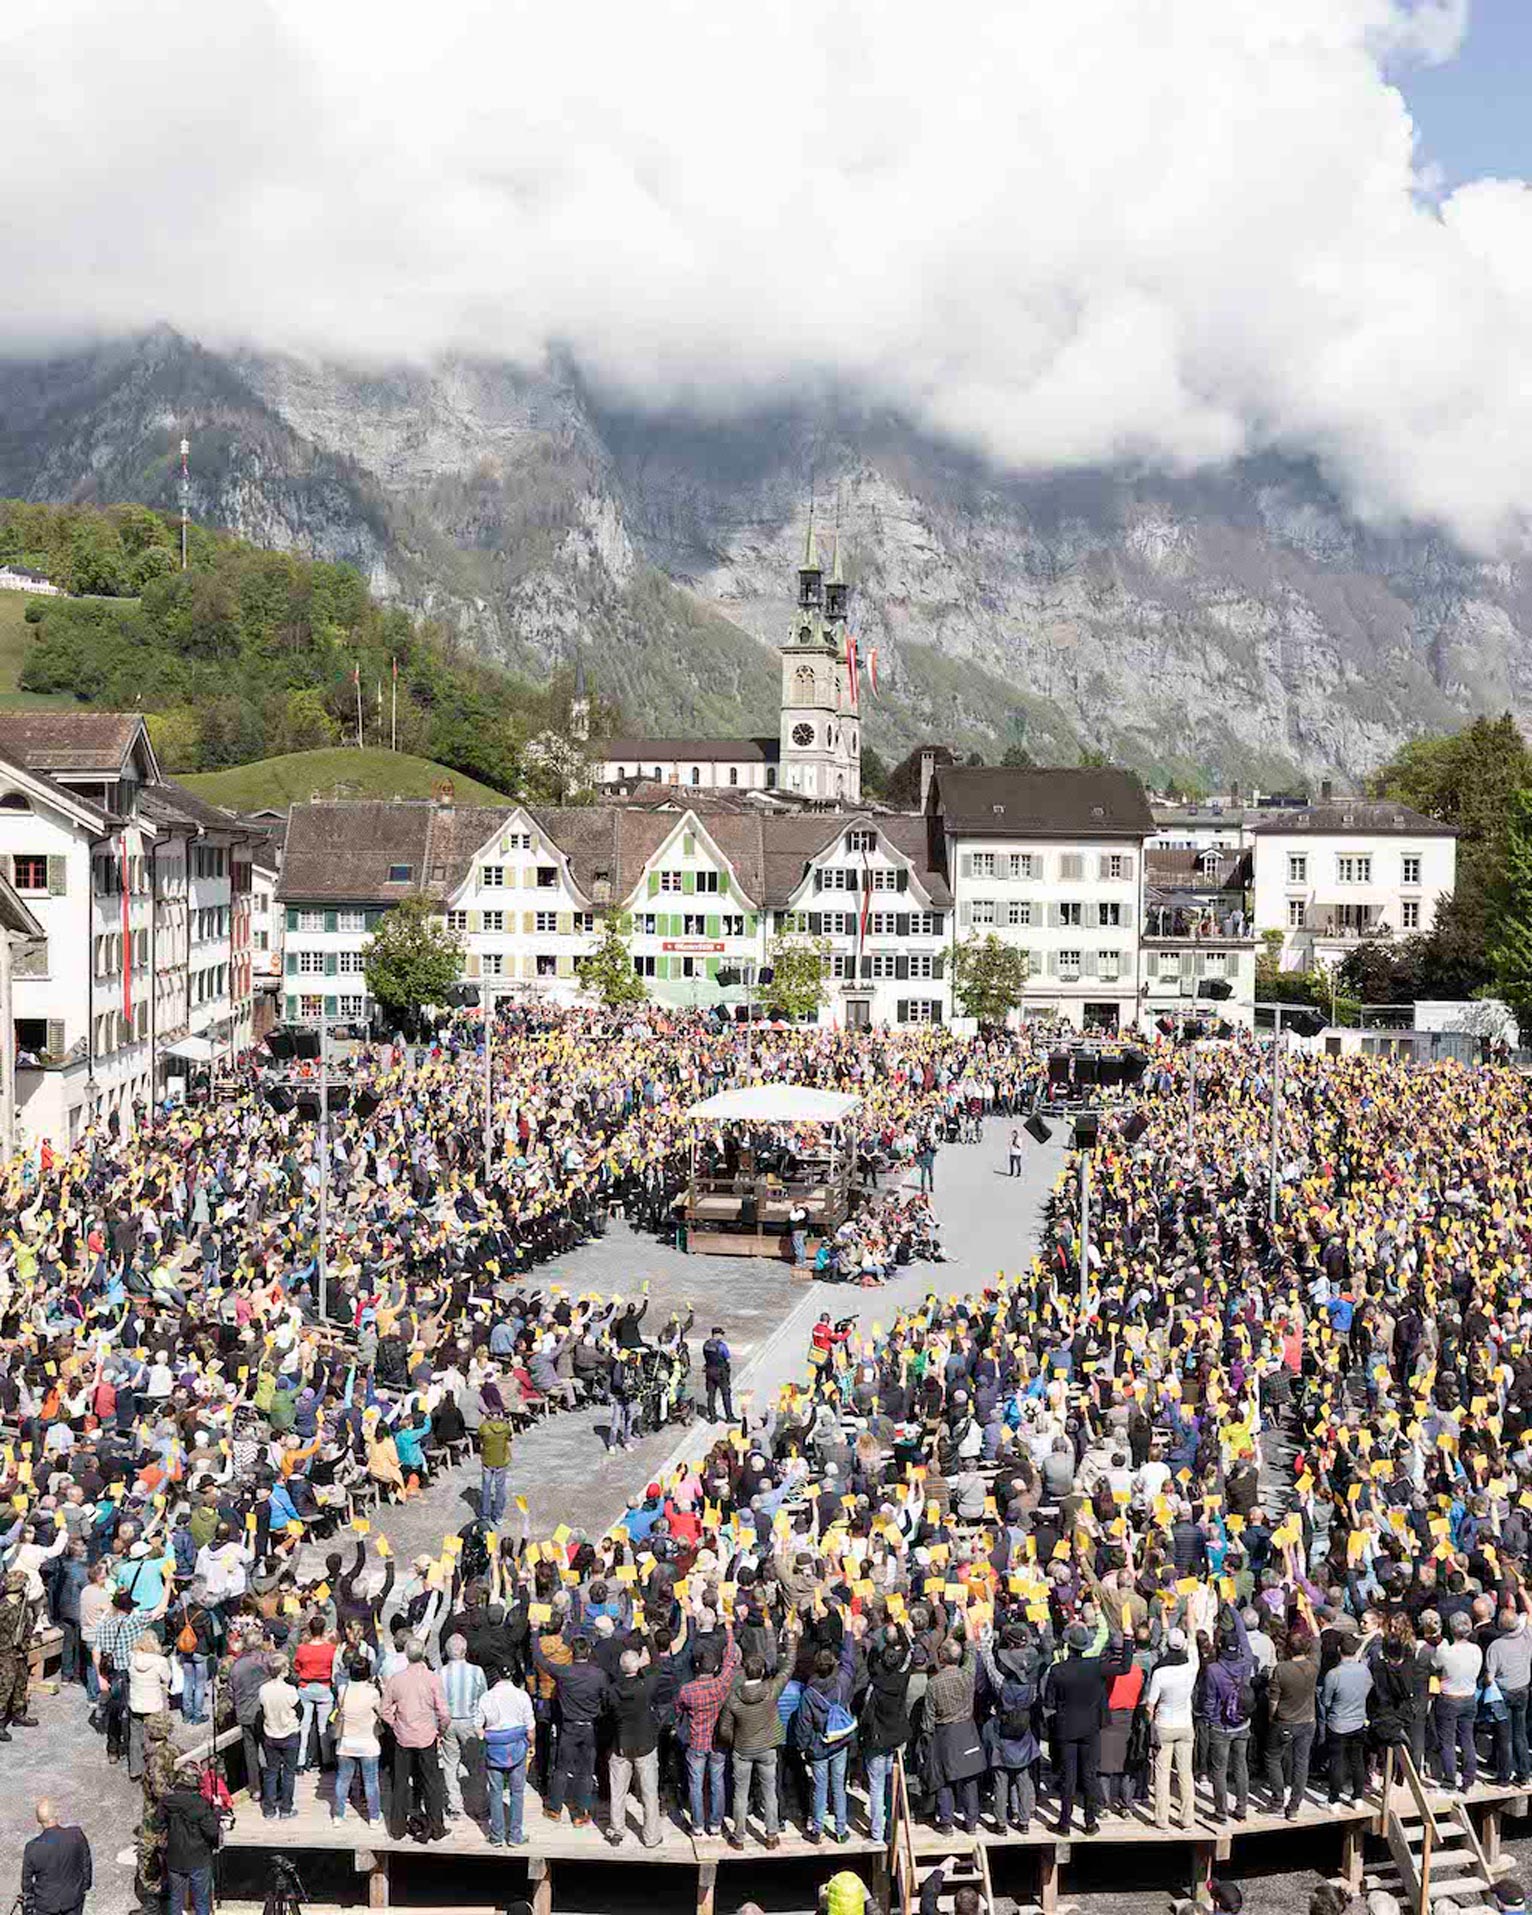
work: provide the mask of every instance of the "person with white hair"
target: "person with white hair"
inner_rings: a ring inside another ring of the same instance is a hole
[[[1144,1700],[1152,1731],[1154,1820],[1158,1829],[1170,1828],[1170,1785],[1172,1764],[1177,1776],[1182,1830],[1191,1830],[1196,1814],[1192,1763],[1194,1728],[1191,1704],[1200,1662],[1194,1633],[1176,1626],[1167,1633],[1165,1656],[1152,1673]]]
[[[462,1775],[471,1772],[482,1753],[477,1719],[479,1706],[488,1688],[484,1670],[467,1659],[467,1640],[461,1633],[453,1633],[446,1642],[446,1659],[440,1675],[450,1719],[441,1736],[440,1749],[448,1821],[456,1821],[463,1816]]]

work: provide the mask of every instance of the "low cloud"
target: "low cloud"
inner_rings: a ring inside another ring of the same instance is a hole
[[[557,348],[629,402],[717,413],[827,379],[1020,470],[1130,458],[1185,469],[1266,447],[1314,454],[1363,515],[1434,520],[1483,551],[1522,549],[1532,509],[1532,194],[1524,181],[1475,181],[1438,200],[1392,73],[1401,61],[1454,57],[1467,0],[790,0],[748,9],[686,0],[592,0],[559,9],[523,0],[446,0],[423,10],[339,0],[149,0],[129,15],[109,0],[9,0],[0,28],[7,101],[7,164],[0,175],[1,345],[18,353],[167,322],[208,341],[386,362],[462,351],[535,363]]]

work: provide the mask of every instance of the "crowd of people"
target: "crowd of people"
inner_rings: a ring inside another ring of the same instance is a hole
[[[294,1812],[297,1775],[316,1770],[327,1808],[437,1840],[462,1816],[519,1846],[533,1817],[599,1822],[612,1842],[659,1843],[668,1813],[697,1835],[776,1847],[789,1821],[812,1841],[887,1836],[895,1767],[935,1828],[1095,1830],[1107,1812],[1187,1825],[1359,1802],[1391,1749],[1446,1789],[1532,1782],[1527,1711],[1532,1684],[1532,1150],[1523,1080],[1501,1068],[1287,1055],[1274,1221],[1267,1207],[1270,1048],[1240,1039],[1198,1056],[1195,1121],[1188,1126],[1186,1052],[1156,1039],[1152,1068],[1105,1119],[1091,1160],[1089,1243],[1082,1243],[1077,1160],[1062,1171],[1037,1259],[966,1296],[929,1295],[874,1326],[822,1324],[782,1400],[733,1413],[726,1339],[713,1329],[702,1381],[719,1433],[700,1460],[646,1486],[611,1533],[533,1536],[514,1498],[517,1421],[551,1403],[626,1402],[648,1377],[656,1415],[693,1411],[687,1320],[647,1321],[643,1298],[576,1299],[534,1285],[533,1264],[603,1225],[614,1191],[659,1230],[680,1176],[686,1107],[731,1079],[739,1041],[698,1023],[605,1026],[558,1015],[507,1022],[496,1040],[498,1160],[483,1172],[469,1030],[422,1058],[362,1064],[383,1101],[332,1137],[333,1283],[321,1316],[314,1267],[315,1138],[248,1098],[13,1173],[14,1223],[1,1258],[5,1493],[13,1499],[0,1645],[46,1612],[64,1625],[66,1660],[150,1790],[172,1705],[194,1724],[215,1704],[242,1729],[238,1774],[274,1820]],[[935,1149],[982,1111],[1019,1117],[1042,1093],[1044,1041],[813,1031],[757,1039],[760,1073],[860,1092],[868,1157],[902,1174],[869,1199],[836,1274],[876,1281],[903,1260],[887,1248],[929,1211]],[[405,1498],[465,1444],[479,1449],[482,1516],[400,1573],[375,1522],[349,1515],[359,1481]],[[29,1721],[19,1676],[10,1716]]]

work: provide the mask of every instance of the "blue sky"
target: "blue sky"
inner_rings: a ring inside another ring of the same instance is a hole
[[[1395,75],[1420,130],[1424,153],[1441,167],[1447,186],[1484,174],[1532,178],[1532,118],[1527,109],[1532,86],[1532,0],[1471,0],[1467,35],[1459,56],[1442,66],[1411,69]]]

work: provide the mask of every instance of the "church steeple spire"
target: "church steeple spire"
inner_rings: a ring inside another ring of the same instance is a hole
[[[811,498],[810,503],[803,561],[799,568],[799,607],[806,610],[818,610],[822,601],[823,570],[818,559],[815,537],[813,503]]]

